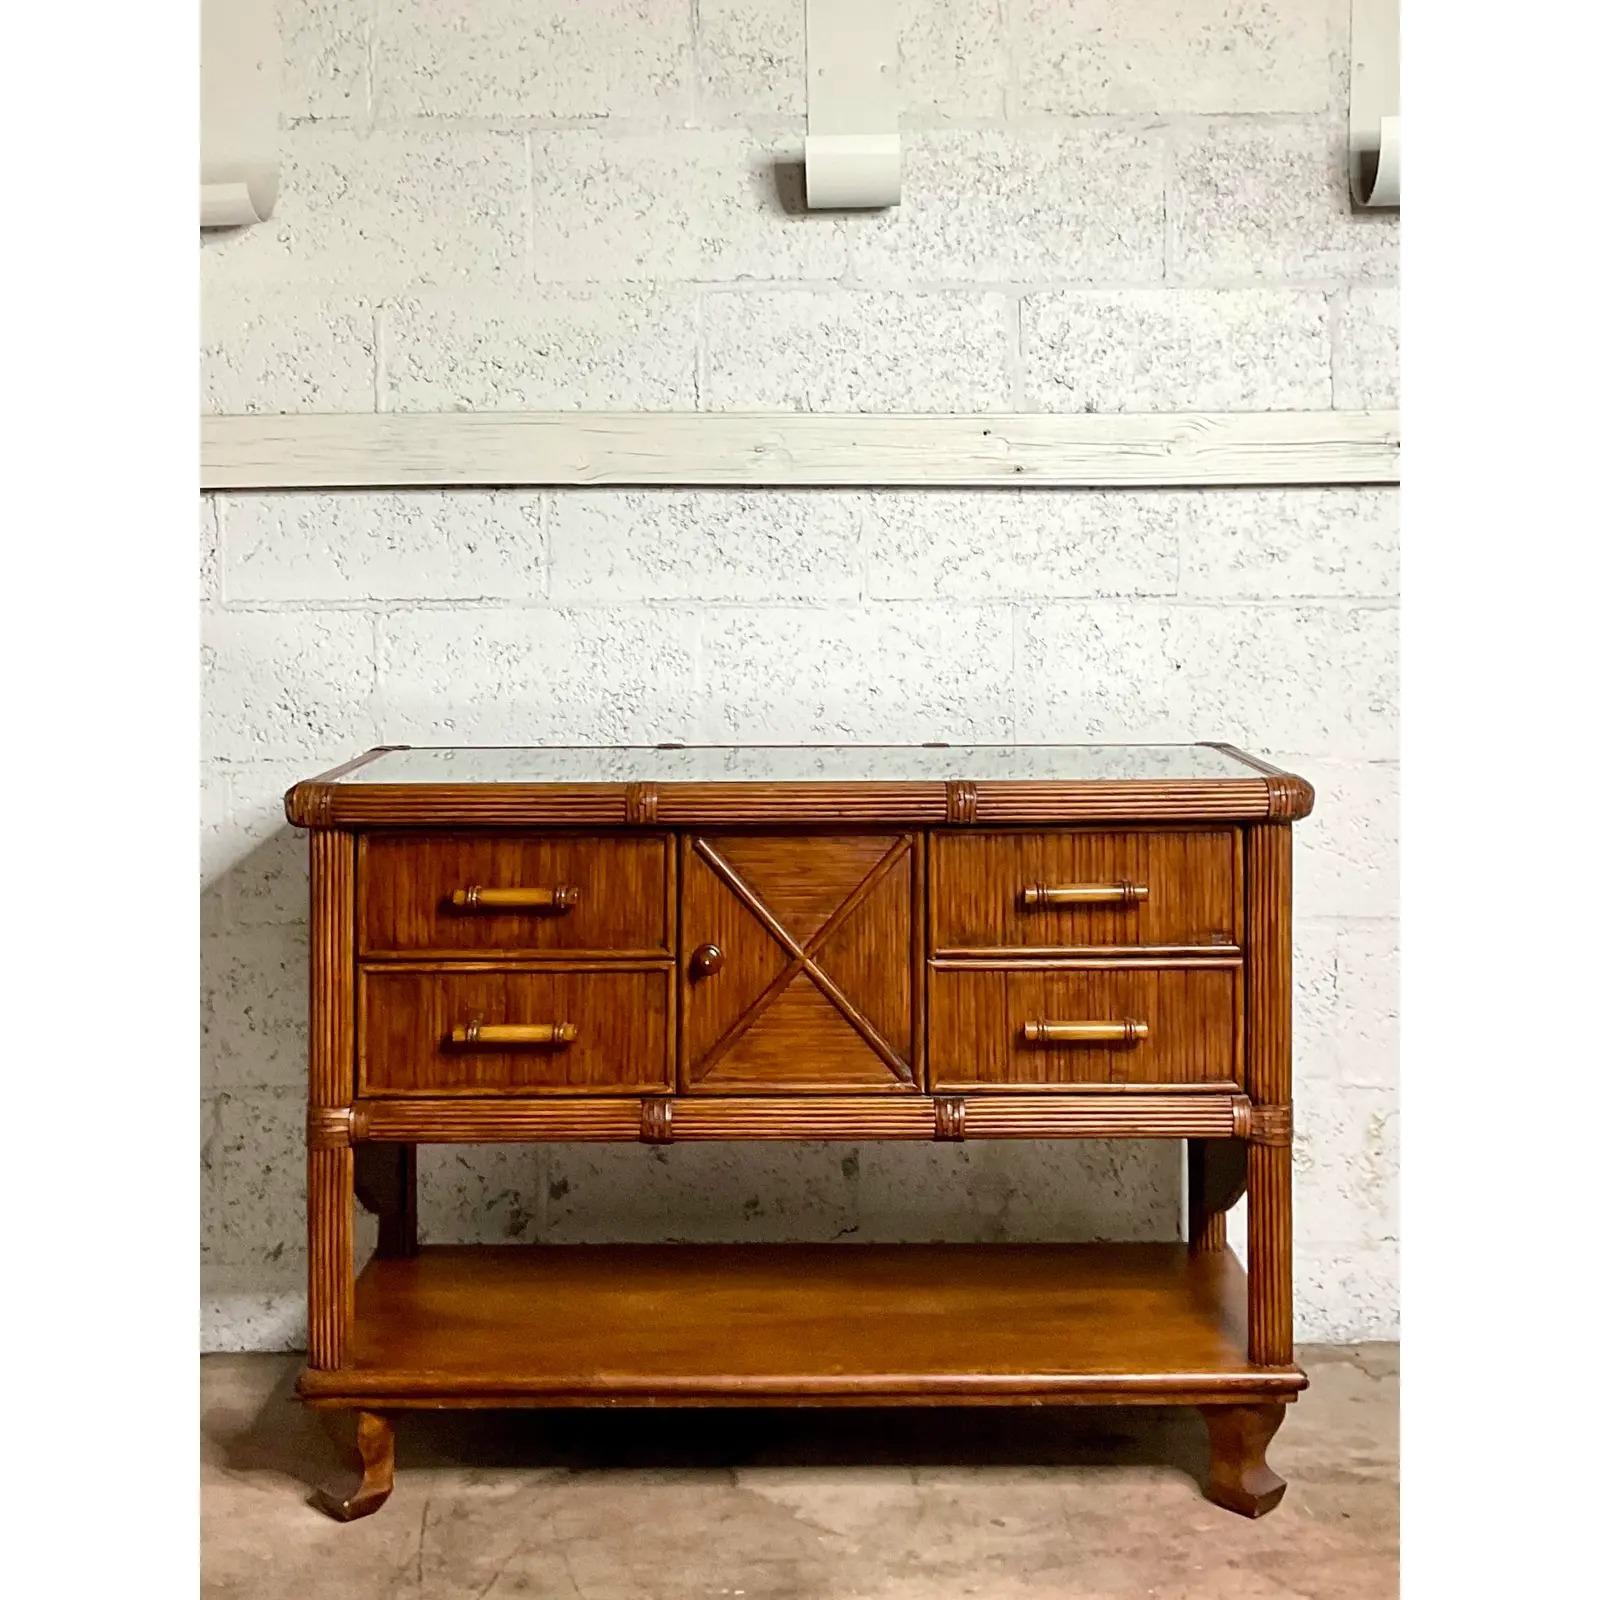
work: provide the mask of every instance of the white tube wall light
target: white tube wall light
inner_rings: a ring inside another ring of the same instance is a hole
[[[266,219],[275,205],[279,184],[278,120],[280,51],[273,0],[201,0],[201,96],[200,227],[242,226]]]
[[[1351,0],[1351,65],[1349,147],[1350,188],[1356,205],[1365,208],[1398,208],[1400,203],[1399,0]]]
[[[807,0],[807,131],[804,150],[807,207],[814,209],[878,209],[899,204],[901,196],[901,157],[899,129],[897,0]]]

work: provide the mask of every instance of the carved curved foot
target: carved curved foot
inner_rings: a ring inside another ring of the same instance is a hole
[[[1201,1407],[1210,1434],[1211,1458],[1207,1497],[1217,1504],[1253,1519],[1271,1511],[1281,1501],[1287,1485],[1264,1460],[1267,1447],[1283,1420],[1286,1407],[1280,1403],[1249,1406]]]
[[[394,1474],[394,1431],[392,1422],[386,1417],[368,1410],[356,1413],[356,1446],[361,1468],[361,1478],[356,1490],[345,1498],[327,1489],[317,1489],[310,1499],[313,1506],[339,1521],[346,1522],[372,1514],[384,1504],[392,1491]]]

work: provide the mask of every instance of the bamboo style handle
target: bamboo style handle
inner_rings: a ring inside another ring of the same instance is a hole
[[[552,887],[513,887],[497,888],[474,885],[454,890],[450,898],[453,906],[468,910],[547,910],[563,913],[572,909],[579,900],[579,888],[565,884]]]
[[[1146,1022],[1128,1019],[1117,1021],[1029,1021],[1022,1025],[1022,1036],[1025,1042],[1051,1044],[1078,1044],[1099,1043],[1132,1045],[1149,1037],[1149,1026]]]
[[[1021,903],[1026,908],[1101,904],[1132,905],[1149,899],[1149,888],[1145,885],[1123,881],[1118,883],[1053,886],[1038,884],[1024,887],[1021,891]]]
[[[571,1022],[527,1024],[487,1024],[474,1021],[451,1028],[451,1043],[473,1046],[565,1046],[577,1038],[577,1025]]]

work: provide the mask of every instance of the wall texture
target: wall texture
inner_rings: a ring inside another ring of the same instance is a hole
[[[883,215],[805,215],[798,200],[804,52],[803,0],[282,0],[287,89],[283,199],[267,225],[202,238],[204,405],[217,412],[497,409],[1152,410],[1382,408],[1396,403],[1397,229],[1391,216],[1351,216],[1344,191],[1345,0],[902,0],[905,204]],[[1298,849],[1298,1294],[1301,1337],[1354,1340],[1395,1334],[1396,490],[1280,491],[559,491],[228,494],[202,502],[205,699],[203,1178],[206,1343],[212,1348],[280,1347],[303,1338],[301,1156],[306,983],[304,850],[280,813],[285,786],[374,742],[1230,739],[1307,774],[1320,793]],[[424,1156],[423,1226],[430,1239],[1173,1237],[1178,1229],[1176,1149],[1136,1145],[442,1149]]]

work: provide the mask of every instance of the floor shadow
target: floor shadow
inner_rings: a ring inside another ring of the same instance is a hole
[[[715,1471],[763,1467],[848,1467],[981,1468],[986,1466],[1095,1467],[1141,1464],[1169,1466],[1204,1484],[1208,1449],[1199,1415],[1188,1408],[955,1408],[749,1408],[412,1411],[397,1413],[397,1461],[400,1468],[560,1469],[575,1473],[656,1469]],[[312,1489],[354,1468],[350,1413],[314,1413],[294,1398],[295,1365],[288,1363],[268,1394],[253,1402],[208,1406],[205,1421],[209,1447],[231,1472],[274,1472]]]
[[[298,1401],[294,1392],[299,1366],[298,1359],[284,1357],[279,1373],[268,1394],[231,1397],[202,1398],[202,1453],[234,1473],[273,1473],[312,1484],[320,1480],[320,1475],[341,1469],[353,1453],[353,1443],[340,1428],[329,1429],[319,1417]],[[231,1358],[208,1358],[213,1363]]]

